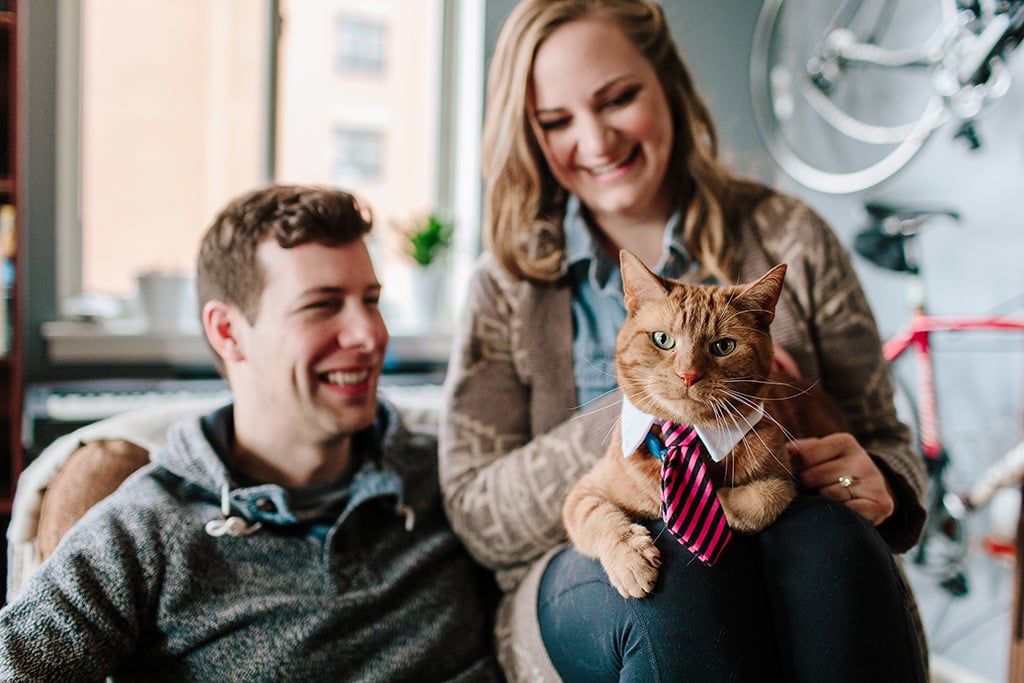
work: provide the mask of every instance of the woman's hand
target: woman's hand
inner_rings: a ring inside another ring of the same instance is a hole
[[[792,357],[778,342],[774,342],[774,348],[773,367],[778,370],[788,374],[793,377],[798,378],[802,376],[799,368],[795,361]]]
[[[803,488],[844,503],[860,514],[876,527],[891,516],[895,508],[893,491],[879,467],[860,445],[853,435],[846,433],[835,433],[824,437],[795,440],[787,445],[799,483]]]

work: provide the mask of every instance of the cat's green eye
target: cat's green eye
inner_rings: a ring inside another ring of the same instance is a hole
[[[666,332],[660,331],[655,331],[651,336],[653,343],[659,348],[665,350],[671,350],[675,345],[675,340],[671,335]]]
[[[736,347],[736,340],[728,338],[724,338],[712,342],[710,349],[712,354],[716,356],[723,357],[732,353]]]

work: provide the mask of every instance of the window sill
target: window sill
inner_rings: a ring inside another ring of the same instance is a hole
[[[163,363],[188,366],[211,365],[211,353],[202,337],[196,332],[149,332],[141,321],[124,320],[120,321],[88,322],[58,321],[42,323],[41,332],[47,343],[49,360],[54,363]]]
[[[197,332],[150,332],[141,321],[119,321],[89,322],[57,321],[43,323],[41,332],[47,343],[49,360],[55,364],[96,363],[148,363],[187,366],[211,366],[211,352],[202,336]],[[398,334],[391,337],[388,352],[388,365],[400,370],[407,366],[418,367],[430,366],[439,367],[447,364],[451,339],[450,334],[437,332],[421,334]]]

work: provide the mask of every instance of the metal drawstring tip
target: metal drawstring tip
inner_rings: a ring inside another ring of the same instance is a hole
[[[398,504],[395,508],[395,513],[399,515],[404,515],[405,519],[405,529],[407,532],[411,532],[415,525],[415,511],[410,507],[403,504]]]
[[[235,537],[248,535],[258,530],[262,525],[258,522],[251,524],[241,517],[230,515],[230,490],[228,484],[223,484],[221,490],[221,514],[219,519],[210,520],[204,527],[206,533],[213,537],[230,536]]]

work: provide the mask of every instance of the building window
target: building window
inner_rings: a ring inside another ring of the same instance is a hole
[[[387,32],[385,24],[378,22],[342,16],[336,19],[336,38],[337,66],[342,71],[369,74],[380,74],[384,70],[387,47]]]
[[[360,182],[377,181],[381,176],[383,137],[379,132],[375,131],[340,128],[334,131],[333,139],[334,157],[334,183],[343,186],[351,186]]]

